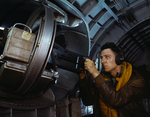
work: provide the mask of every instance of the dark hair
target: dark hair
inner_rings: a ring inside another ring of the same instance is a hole
[[[115,59],[116,64],[118,65],[122,64],[122,63],[124,60],[124,55],[122,50],[120,50],[122,49],[117,46],[112,42],[108,42],[106,43],[101,47],[101,51],[105,49],[109,49],[108,48],[112,50],[116,56]]]
[[[117,47],[119,46],[117,46],[112,42],[108,42],[106,43],[101,47],[101,51],[105,49],[106,49],[110,48],[116,55],[119,54],[120,54],[120,49]]]

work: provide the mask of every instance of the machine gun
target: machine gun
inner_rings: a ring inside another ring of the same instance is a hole
[[[70,71],[74,72],[78,74],[83,70],[84,70],[84,62],[86,58],[91,58],[87,56],[87,57],[84,56],[80,54],[78,54],[74,52],[68,50],[64,48],[63,48],[57,44],[55,42],[53,49],[53,50],[49,59],[46,69],[50,69],[51,68],[55,69],[60,68]]]

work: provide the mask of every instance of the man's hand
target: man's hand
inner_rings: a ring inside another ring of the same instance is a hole
[[[84,63],[84,69],[85,69],[90,73],[92,74],[94,78],[98,76],[100,74],[98,70],[97,70],[93,61],[89,59],[86,59]]]

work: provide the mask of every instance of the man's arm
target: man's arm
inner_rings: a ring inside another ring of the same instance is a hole
[[[82,99],[84,105],[88,106],[89,105],[93,105],[95,100],[95,95],[91,88],[90,87],[88,81],[88,79],[83,72],[82,74],[81,72],[80,77],[79,83],[80,87],[80,95]]]
[[[121,88],[120,90],[116,91],[116,90],[113,86],[109,85],[105,80],[104,82],[104,79],[102,75],[97,76],[95,79],[95,84],[99,91],[102,95],[103,97],[109,105],[115,108],[125,105],[130,102],[136,100],[142,96],[143,95],[144,85],[145,83],[143,78],[138,73],[138,77],[137,75],[131,76],[133,80],[130,81]]]

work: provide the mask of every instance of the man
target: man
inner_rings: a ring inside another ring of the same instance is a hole
[[[101,47],[101,61],[104,73],[99,73],[95,66],[93,61],[89,59],[86,59],[84,64],[84,68],[94,77],[95,88],[91,88],[88,82],[88,79],[83,72],[80,75],[80,93],[82,100],[85,105],[94,105],[94,117],[147,117],[146,112],[142,104],[142,99],[144,91],[144,87],[145,83],[143,77],[136,71],[132,69],[132,65],[130,63],[123,61],[123,57],[120,49],[113,43],[107,43]]]

